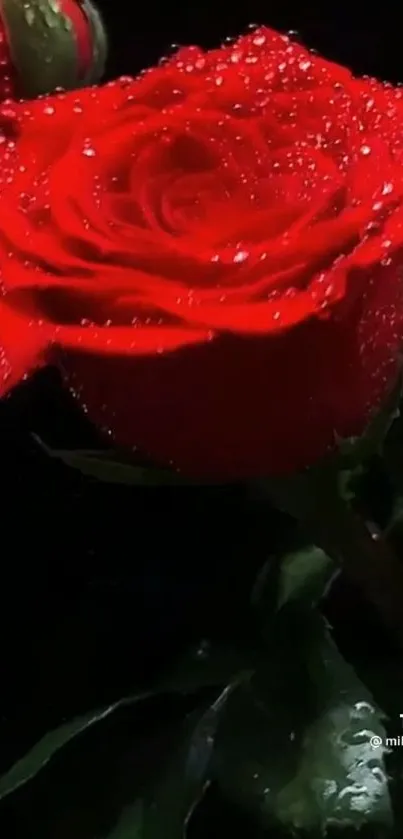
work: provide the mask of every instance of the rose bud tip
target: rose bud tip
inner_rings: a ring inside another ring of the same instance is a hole
[[[0,99],[16,96],[30,98],[53,92],[57,88],[72,89],[96,83],[103,74],[107,51],[107,44],[105,30],[99,13],[91,0],[0,0],[0,85]]]

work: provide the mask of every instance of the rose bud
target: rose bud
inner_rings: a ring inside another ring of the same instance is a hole
[[[0,0],[0,101],[10,97],[34,98],[42,94],[53,92],[56,88],[73,89],[97,82],[103,74],[107,48],[105,31],[98,12],[91,0]]]

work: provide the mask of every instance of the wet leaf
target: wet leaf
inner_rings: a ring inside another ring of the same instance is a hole
[[[273,649],[265,671],[260,671],[248,686],[240,687],[229,701],[219,738],[215,764],[215,775],[226,797],[239,804],[265,828],[275,825],[292,830],[317,831],[323,834],[331,825],[358,827],[372,823],[390,825],[392,821],[391,805],[383,760],[386,734],[381,713],[367,690],[338,652],[320,616],[313,612],[284,620],[276,636],[277,655]],[[377,749],[371,745],[371,737],[380,738]]]

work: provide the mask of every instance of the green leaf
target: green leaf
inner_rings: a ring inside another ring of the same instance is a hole
[[[192,713],[188,714],[189,703],[179,702],[176,712],[173,704],[165,704],[164,700],[141,709],[130,709],[109,719],[108,723],[93,729],[92,735],[76,742],[76,747],[64,751],[54,763],[52,771],[44,772],[34,785],[25,785],[13,801],[9,801],[8,813],[13,812],[13,834],[16,838],[26,836],[28,827],[33,836],[57,836],[62,829],[63,835],[91,839],[109,837],[133,839],[173,839],[185,836],[187,823],[208,785],[215,736],[220,716],[233,688],[231,684],[213,691],[213,698],[191,703]],[[0,831],[2,835],[7,824],[7,808],[1,810]]]
[[[385,533],[386,538],[394,537],[397,533],[400,536],[403,532],[403,498],[401,495],[397,495],[394,502],[393,509]]]
[[[372,823],[390,825],[393,820],[384,760],[386,734],[381,715],[370,694],[338,652],[321,617],[316,612],[305,612],[304,616],[289,615],[279,627],[265,671],[258,672],[250,685],[240,687],[229,701],[219,738],[215,764],[215,776],[225,796],[243,807],[264,828],[281,825],[285,829],[324,832],[332,825],[358,827]],[[371,737],[381,738],[382,744],[377,749],[371,746]]]
[[[360,437],[343,439],[335,436],[335,448],[312,466],[298,473],[259,480],[254,485],[254,491],[267,498],[279,509],[293,516],[299,521],[311,524],[321,518],[330,518],[334,506],[342,497],[345,501],[355,496],[348,483],[360,474],[364,465],[368,464],[374,455],[383,453],[388,441],[389,431],[400,415],[399,406],[402,396],[403,368],[402,359],[399,359],[397,375],[383,403],[376,411]]]
[[[141,801],[137,801],[133,806],[125,808],[118,822],[115,826],[112,832],[108,833],[107,839],[143,839],[143,806]]]
[[[211,764],[218,724],[224,708],[235,686],[236,682],[220,691],[213,702],[205,703],[185,721],[180,742],[172,757],[167,763],[154,786],[137,798],[132,805],[126,806],[114,827],[107,835],[107,839],[182,839],[186,836],[187,826],[193,813],[209,784]]]
[[[0,800],[31,779],[48,763],[57,752],[88,729],[101,722],[121,708],[146,700],[154,696],[171,693],[190,694],[204,688],[225,685],[238,677],[239,673],[247,669],[246,656],[240,654],[232,648],[213,647],[205,641],[191,649],[177,661],[172,669],[153,690],[124,698],[106,707],[90,712],[68,722],[48,733],[22,758],[15,763],[0,779]]]
[[[123,457],[121,453],[113,451],[63,450],[52,450],[35,435],[33,435],[37,443],[45,454],[62,462],[67,466],[80,472],[85,476],[104,482],[129,486],[146,486],[150,487],[171,486],[184,486],[193,485],[192,481],[185,479],[173,471],[138,465],[130,462],[130,455]]]
[[[34,777],[51,759],[55,754],[72,740],[90,728],[104,720],[119,709],[147,698],[150,694],[144,693],[136,696],[124,698],[104,708],[80,716],[48,733],[21,759],[14,764],[0,779],[0,800]]]
[[[275,562],[269,560],[263,567],[259,573],[252,592],[251,601],[259,616],[263,635],[271,634],[273,630],[273,622],[280,611],[289,604],[296,603],[310,607],[316,605],[328,592],[330,585],[338,574],[339,570],[334,563],[323,550],[312,545],[287,554]]]
[[[315,546],[310,546],[287,555],[281,560],[277,599],[278,609],[293,601],[302,601],[314,605],[325,595],[329,585],[338,571],[335,567],[334,563],[323,550]]]
[[[210,771],[216,733],[221,714],[235,686],[230,684],[222,690],[213,704],[194,715],[186,726],[186,732],[182,743],[177,753],[165,772],[143,812],[143,818],[141,839],[182,839],[186,834],[186,829],[191,816],[202,797],[210,781]]]
[[[385,440],[394,421],[400,417],[400,404],[402,396],[403,374],[402,358],[399,358],[398,373],[382,404],[374,413],[361,436],[343,439],[337,437],[338,449],[338,461],[340,468],[353,469],[372,458],[376,454],[381,454]]]
[[[393,487],[401,494],[403,489],[403,419],[402,415],[394,423],[386,439],[383,451],[382,464],[391,481]]]

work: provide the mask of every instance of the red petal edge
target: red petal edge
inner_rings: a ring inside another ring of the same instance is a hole
[[[51,326],[39,320],[32,320],[18,315],[2,301],[0,305],[0,398],[28,375],[46,363],[46,350],[49,344],[51,333]]]

